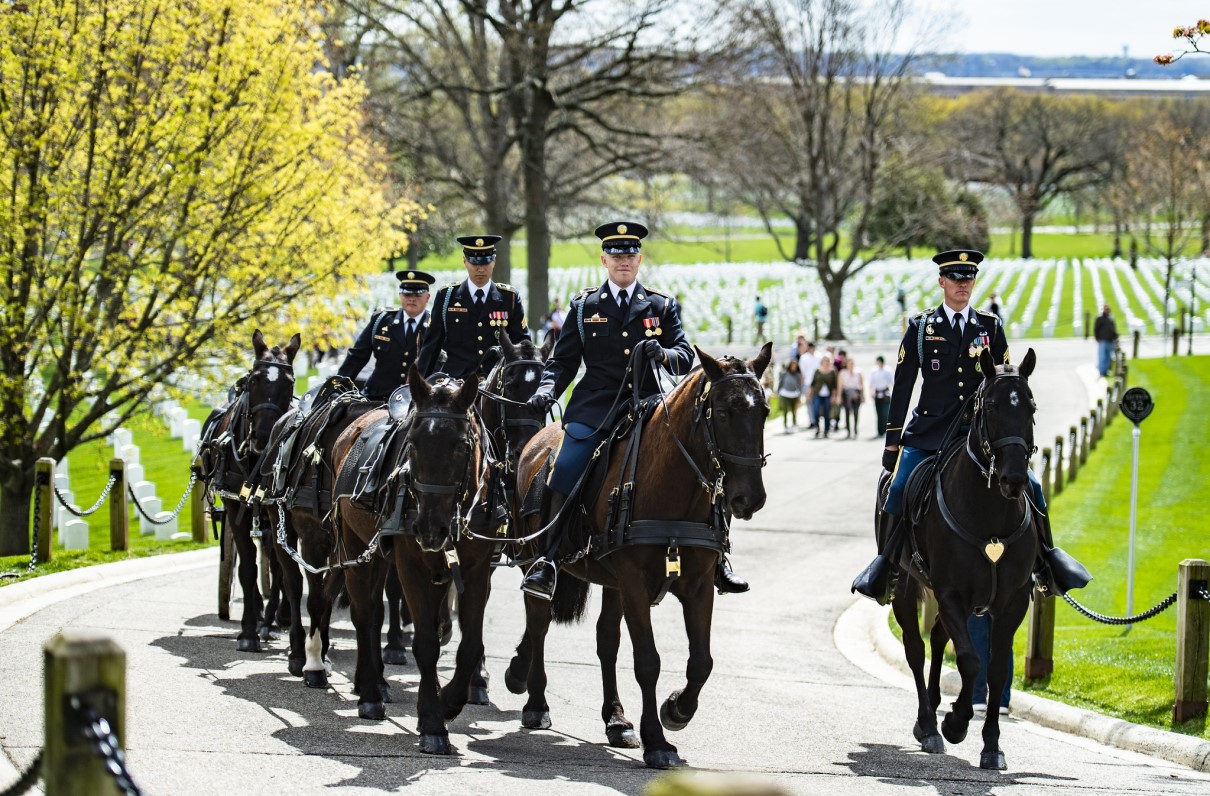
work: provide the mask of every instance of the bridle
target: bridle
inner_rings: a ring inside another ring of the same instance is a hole
[[[987,480],[989,490],[997,473],[996,464],[997,452],[1009,446],[1020,446],[1025,449],[1027,458],[1031,458],[1037,451],[1037,447],[1031,441],[1019,436],[1008,436],[992,439],[987,429],[985,405],[990,384],[1005,379],[1017,380],[1027,387],[1025,379],[1018,371],[997,373],[992,380],[984,380],[979,386],[973,399],[971,433],[967,436],[966,448],[967,454]],[[1028,393],[1030,407],[1036,410],[1036,403],[1033,398],[1032,393]],[[974,450],[971,445],[972,437],[977,441],[978,451]]]
[[[488,379],[493,391],[480,387],[479,394],[496,403],[501,421],[497,427],[489,429],[489,435],[497,460],[504,462],[509,472],[515,472],[517,460],[520,452],[512,449],[508,434],[509,429],[532,429],[535,433],[545,426],[543,419],[531,417],[509,417],[508,409],[528,411],[528,404],[523,401],[515,401],[504,396],[506,372],[514,368],[526,368],[537,371],[535,378],[540,378],[545,363],[537,359],[528,358],[509,361],[497,366]]]
[[[465,424],[465,439],[472,444],[467,454],[465,466],[461,480],[455,484],[432,484],[417,480],[409,473],[403,485],[415,498],[417,493],[429,495],[458,495],[455,511],[453,538],[459,536],[468,530],[470,516],[475,504],[471,499],[471,488],[474,475],[473,460],[478,441],[482,438],[481,422],[469,412],[461,413],[444,409],[416,410],[411,415],[414,430],[416,421],[428,418],[449,420]],[[410,463],[415,446],[409,435],[401,459]],[[481,464],[486,464],[486,457],[480,456]],[[463,507],[469,500],[470,504],[464,513]]]
[[[269,411],[276,413],[269,422],[270,427],[275,423],[290,409],[290,404],[293,399],[293,388],[285,392],[289,397],[284,407],[273,401],[266,401],[252,406],[245,411],[244,438],[240,446],[241,450],[252,443],[255,417],[258,413]],[[269,360],[257,360],[248,374],[249,379],[258,368],[278,368],[286,378],[286,383],[293,385],[295,381],[293,365]],[[246,391],[241,399],[246,403],[251,394]]]

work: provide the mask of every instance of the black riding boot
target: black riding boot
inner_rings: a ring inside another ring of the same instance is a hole
[[[1061,596],[1072,590],[1082,588],[1091,581],[1092,576],[1083,565],[1060,548],[1054,547],[1052,532],[1048,515],[1038,511],[1035,520],[1041,542],[1039,556],[1035,564],[1035,576],[1039,589],[1053,596]]]
[[[552,541],[547,554],[538,558],[531,567],[520,588],[527,593],[546,600],[552,600],[557,580],[557,566],[558,550],[562,537],[562,530],[565,524],[561,518],[559,522],[551,529]],[[551,490],[550,495],[550,508],[547,514],[548,522],[558,517],[567,499],[567,495]]]
[[[748,582],[733,572],[726,557],[721,555],[716,571],[715,585],[719,594],[736,593],[743,593],[749,590],[750,586]]]
[[[872,599],[882,605],[889,603],[894,594],[897,583],[899,571],[898,561],[903,541],[901,517],[880,511],[876,533],[878,548],[878,553],[872,562],[857,577],[852,584],[851,591]]]

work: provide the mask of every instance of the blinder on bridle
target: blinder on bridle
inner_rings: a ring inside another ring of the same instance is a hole
[[[996,453],[1007,447],[1018,445],[1025,448],[1027,459],[1032,457],[1037,451],[1037,447],[1031,441],[1019,436],[1008,436],[992,439],[987,428],[987,410],[990,386],[1003,379],[1012,379],[1020,381],[1028,393],[1028,402],[1031,424],[1035,423],[1036,402],[1028,388],[1027,379],[1011,366],[1006,366],[1006,370],[997,372],[992,379],[985,379],[978,388],[973,400],[971,420],[980,451],[986,460],[986,465],[971,447],[971,442],[968,436],[966,448],[968,455],[979,468],[981,473],[987,480],[989,489],[996,472]]]
[[[455,514],[455,532],[460,533],[464,530],[469,512],[464,516],[462,510],[463,503],[468,499],[471,485],[474,458],[473,450],[467,454],[466,465],[460,482],[456,484],[432,484],[419,481],[409,474],[406,483],[407,489],[414,493],[441,495],[458,495],[457,508]],[[466,424],[466,434],[465,438],[468,443],[473,443],[479,438],[475,432],[475,418],[468,412],[462,413],[444,409],[433,409],[429,410],[417,410],[411,414],[414,429],[416,420],[430,418],[450,420]],[[403,457],[405,461],[410,461],[415,446],[408,438]]]
[[[502,424],[498,428],[490,430],[490,437],[497,446],[503,445],[503,453],[499,458],[505,462],[510,471],[515,471],[516,459],[520,452],[512,449],[507,433],[509,429],[531,429],[535,433],[545,426],[544,419],[529,417],[509,417],[509,407],[528,411],[527,403],[507,398],[504,394],[506,389],[506,374],[513,369],[524,368],[535,374],[535,379],[540,379],[544,364],[540,359],[519,359],[498,365],[491,380],[492,391],[481,389],[479,394],[496,403]]]

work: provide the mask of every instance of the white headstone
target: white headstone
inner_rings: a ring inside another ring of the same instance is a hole
[[[309,376],[307,382],[307,388],[306,388],[308,392],[318,387],[322,384],[324,380],[318,376]]]
[[[139,463],[131,464],[127,462],[126,469],[126,480],[128,484],[134,484],[139,482],[145,480],[144,467]]]
[[[115,457],[120,457],[123,449],[132,443],[132,432],[128,429],[120,428],[113,431],[113,441]]]
[[[54,486],[61,492],[69,489],[70,487],[69,477],[65,474],[56,472],[54,479]]]
[[[181,427],[182,433],[182,438],[184,441],[184,451],[192,452],[196,443],[191,443],[191,438],[196,438],[200,436],[201,426],[201,422],[195,419],[189,418],[184,420]]]
[[[161,511],[156,514],[151,515],[164,524],[154,525],[154,531],[157,541],[170,541],[174,535],[178,532],[178,517],[172,517],[171,512]]]
[[[200,434],[188,434],[183,439],[183,449],[191,455],[197,451],[200,440]]]
[[[131,489],[134,494],[140,501],[146,498],[155,497],[155,483],[145,480],[135,482],[131,481]]]
[[[55,509],[52,513],[52,519],[56,528],[61,528],[63,523],[73,517],[56,497],[54,504]],[[74,494],[69,490],[60,490],[63,502],[69,505],[74,505]]]
[[[169,424],[170,434],[172,438],[180,438],[182,434],[182,424],[188,418],[187,411],[180,407],[175,407],[169,410],[167,417]]]
[[[55,471],[56,475],[61,475],[65,477],[69,477],[69,463],[67,457],[64,457],[57,462],[55,466]]]
[[[153,496],[145,498],[141,498],[139,502],[142,512],[136,511],[139,521],[140,535],[147,536],[154,534],[158,537],[157,526],[147,520],[144,514],[151,517],[156,518],[162,513],[163,503],[162,499]]]
[[[88,524],[85,520],[78,518],[74,518],[64,523],[60,531],[60,539],[64,548],[68,550],[87,550],[89,546],[89,531]]]
[[[177,400],[171,399],[167,399],[156,404],[155,409],[156,414],[163,418],[167,418],[169,412],[178,406]]]
[[[192,534],[185,532],[179,532],[172,534],[171,541],[192,541]]]
[[[136,445],[130,444],[123,447],[118,457],[124,460],[127,464],[140,463],[140,448]]]

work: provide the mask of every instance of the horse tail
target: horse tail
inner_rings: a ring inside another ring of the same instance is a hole
[[[553,595],[551,610],[554,621],[559,624],[572,624],[581,621],[585,616],[590,588],[590,583],[566,574],[557,580],[556,587]]]

